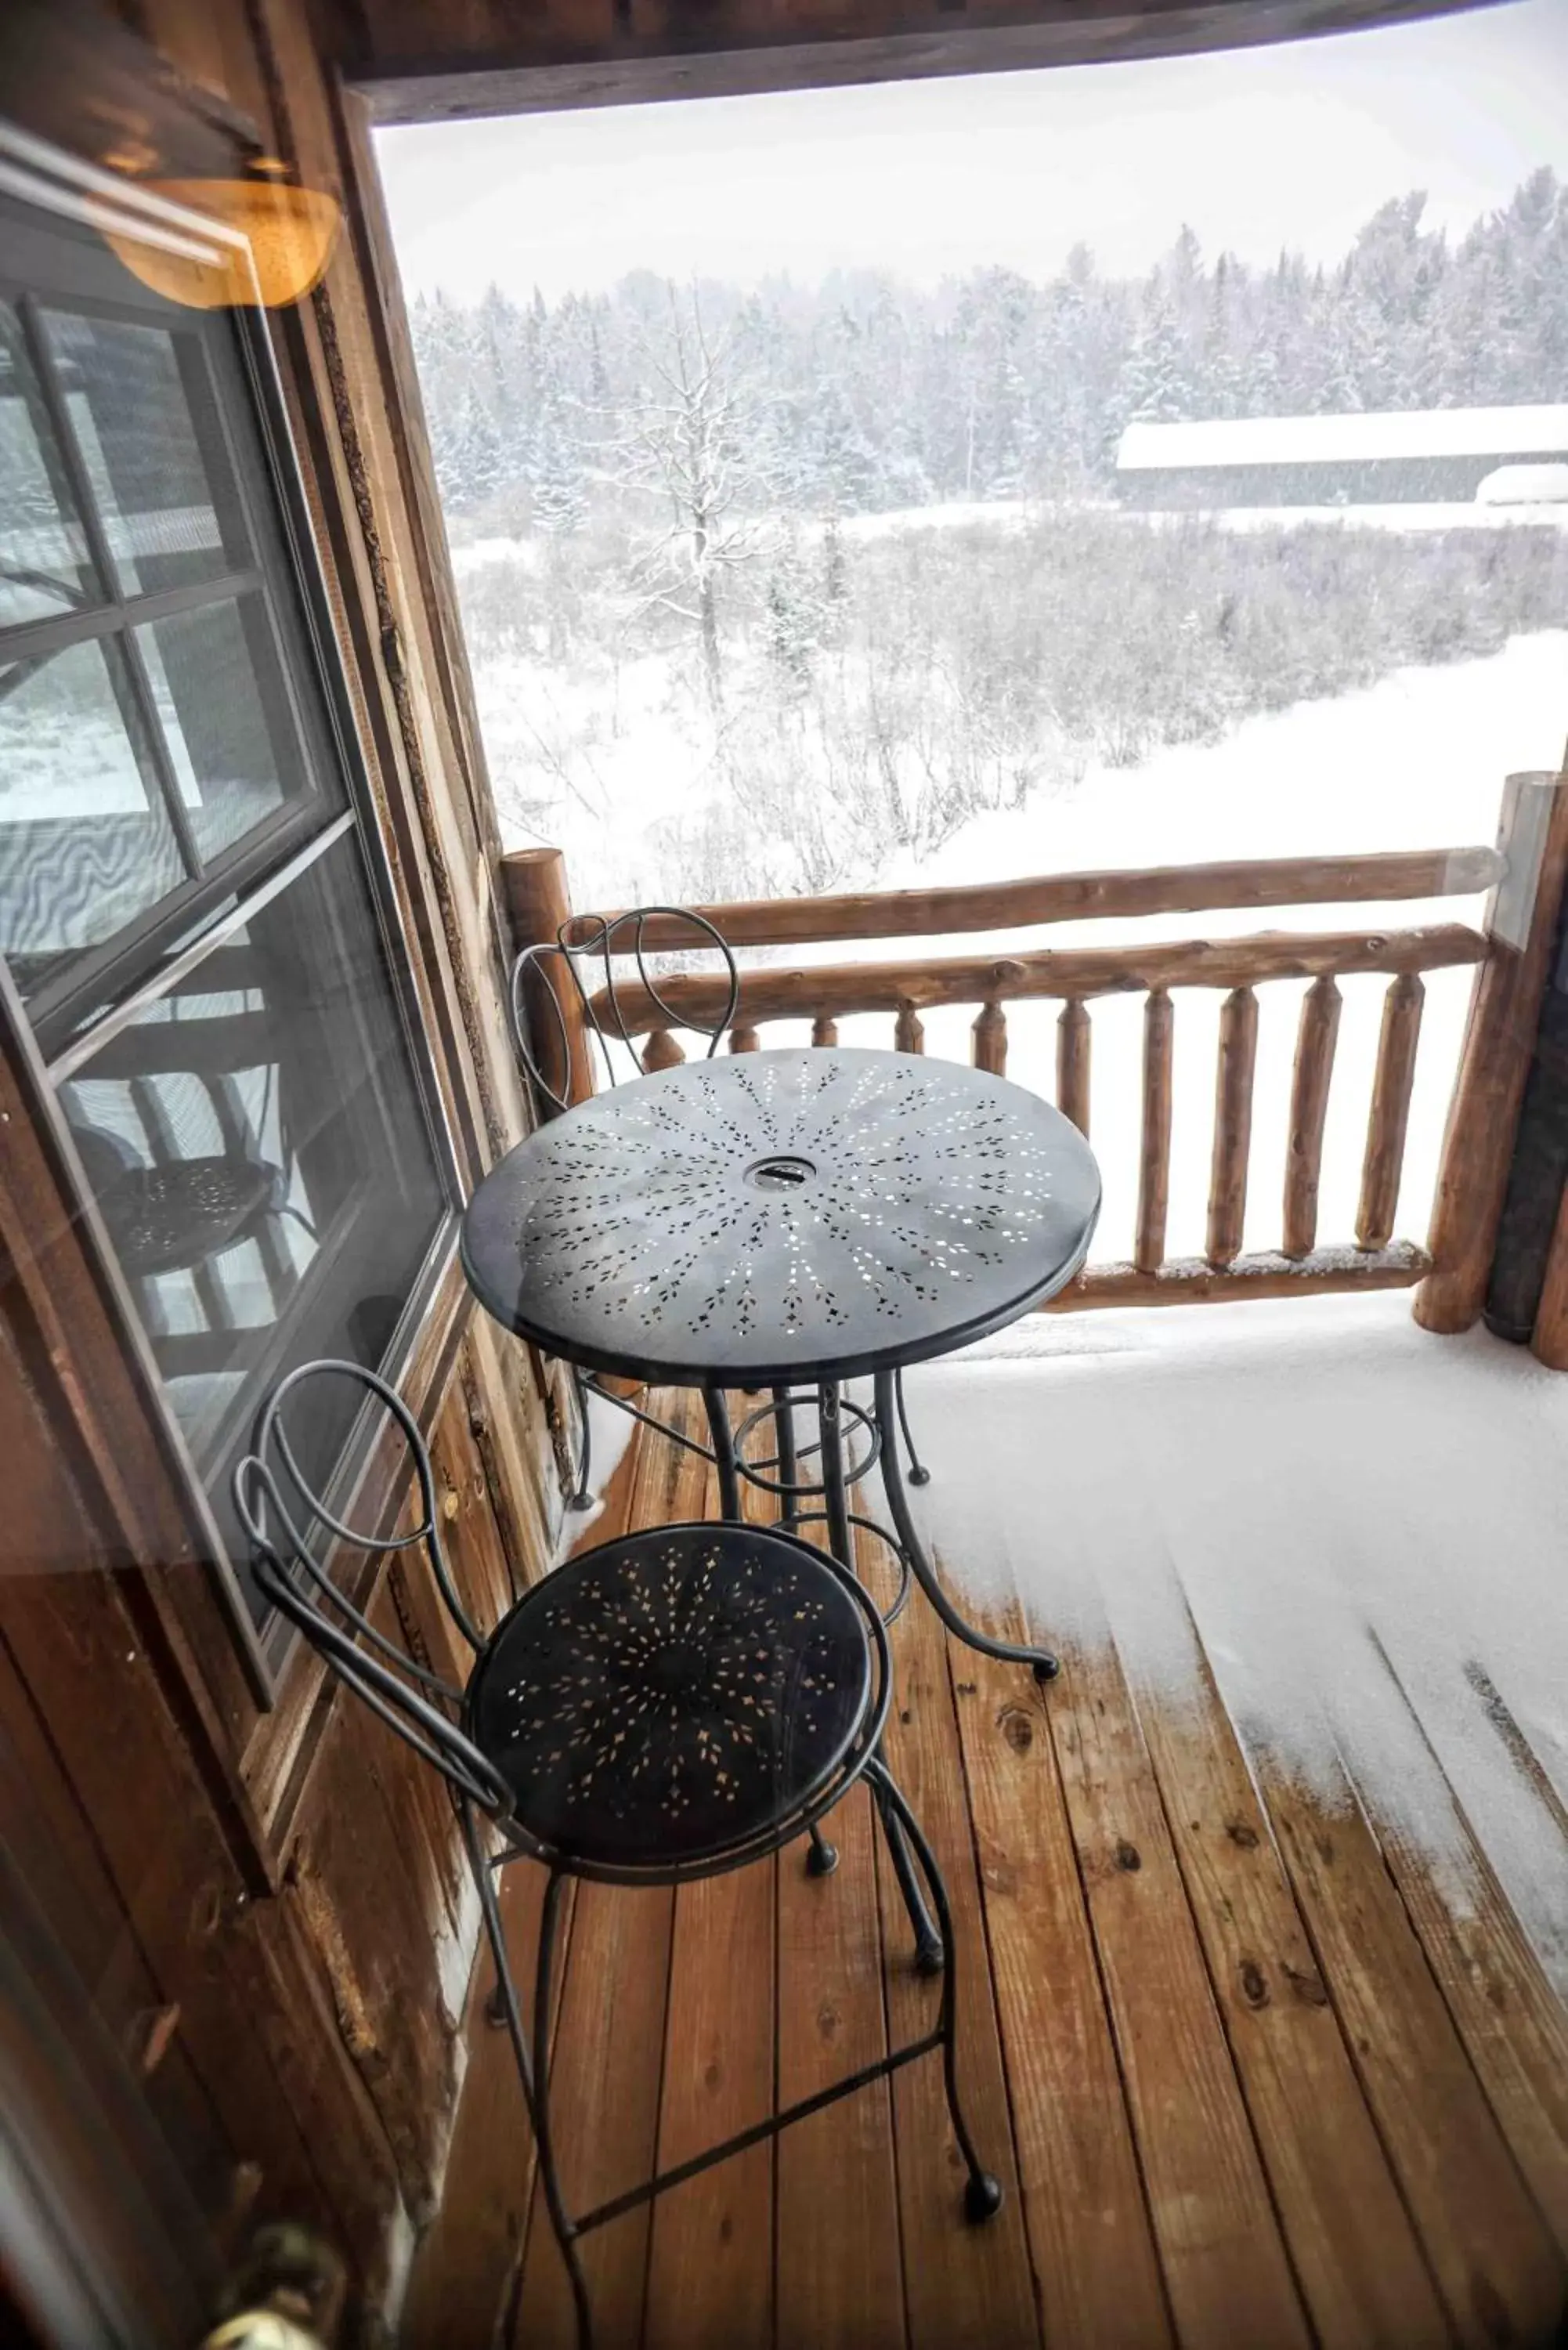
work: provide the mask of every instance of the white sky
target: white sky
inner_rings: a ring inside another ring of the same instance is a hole
[[[1296,44],[1170,59],[388,129],[377,136],[399,252],[410,287],[473,300],[493,280],[515,296],[603,288],[634,267],[749,282],[783,271],[809,283],[834,267],[878,266],[926,284],[980,264],[1007,264],[1034,277],[1052,273],[1080,237],[1113,273],[1145,269],[1187,220],[1206,248],[1271,259],[1283,244],[1331,259],[1378,203],[1417,186],[1430,192],[1429,218],[1458,229],[1505,200],[1524,172],[1546,161],[1568,177],[1568,0],[1516,0],[1469,15]]]

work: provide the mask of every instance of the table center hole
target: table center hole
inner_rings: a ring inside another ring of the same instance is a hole
[[[765,1191],[788,1191],[798,1190],[817,1173],[816,1165],[806,1158],[786,1154],[774,1154],[757,1160],[745,1170],[745,1179],[755,1187]]]

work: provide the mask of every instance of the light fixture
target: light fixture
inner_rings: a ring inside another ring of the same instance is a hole
[[[320,282],[341,227],[341,210],[332,195],[299,186],[287,176],[289,167],[276,158],[261,157],[251,167],[252,176],[235,180],[138,181],[136,191],[178,208],[186,216],[186,235],[141,237],[104,223],[106,240],[121,262],[141,283],[183,307],[203,309],[235,307],[285,307],[300,301]],[[192,214],[203,215],[220,233],[203,244]]]

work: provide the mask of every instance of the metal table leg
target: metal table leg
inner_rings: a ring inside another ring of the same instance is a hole
[[[872,1782],[877,1812],[915,1939],[915,1965],[925,1975],[939,1973],[944,1965],[945,1941],[927,1906],[911,1858],[900,1813],[885,1798],[881,1776]],[[853,1573],[856,1565],[850,1526],[839,1390],[836,1382],[826,1382],[818,1388],[818,1405],[824,1500],[831,1547],[835,1555]]]
[[[876,1417],[881,1438],[881,1469],[887,1499],[899,1541],[912,1570],[944,1626],[968,1646],[998,1660],[1028,1664],[1041,1682],[1056,1677],[1059,1660],[1048,1651],[1031,1646],[996,1640],[974,1627],[961,1615],[942,1587],[913,1523],[898,1457],[895,1373],[877,1372],[875,1382]]]

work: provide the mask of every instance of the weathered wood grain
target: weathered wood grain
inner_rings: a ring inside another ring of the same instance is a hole
[[[776,1019],[815,1019],[877,1010],[909,1017],[932,1007],[1018,998],[1088,999],[1184,986],[1229,991],[1253,987],[1269,980],[1428,970],[1479,963],[1487,956],[1487,941],[1462,924],[1383,932],[1268,933],[1237,940],[1142,942],[1112,948],[1057,950],[1005,956],[763,968],[741,973],[739,1015],[752,1024]],[[631,1033],[645,1033],[675,1013],[699,1029],[721,1017],[728,1000],[727,983],[706,974],[684,972],[660,981],[663,1013],[641,987],[631,983],[617,990],[620,1010]],[[592,1000],[596,1016],[609,1005],[602,993]]]
[[[1315,981],[1303,1003],[1294,1065],[1283,1198],[1283,1253],[1295,1260],[1308,1255],[1315,1243],[1322,1150],[1342,1001],[1332,977]]]
[[[1480,894],[1496,885],[1503,868],[1502,853],[1489,847],[1469,847],[1334,858],[1285,858],[1055,875],[942,889],[835,894],[737,901],[695,908],[733,947],[946,935],[1080,920],[1282,906],[1391,902]],[[647,925],[646,944],[650,949],[701,944],[704,933],[669,917],[654,917]],[[507,891],[525,886],[510,853],[503,861]],[[582,941],[597,918],[584,916],[573,935]]]
[[[1231,1263],[1241,1249],[1249,1175],[1252,1097],[1258,1029],[1258,1000],[1250,987],[1241,986],[1229,994],[1220,1014],[1206,1252],[1209,1263],[1219,1270]]]
[[[1423,983],[1416,974],[1405,973],[1394,981],[1385,995],[1355,1228],[1358,1246],[1368,1251],[1386,1247],[1394,1231],[1425,994]]]

